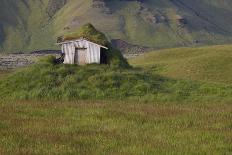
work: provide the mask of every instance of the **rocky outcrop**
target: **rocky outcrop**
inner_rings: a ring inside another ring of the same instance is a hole
[[[7,70],[19,68],[25,67],[34,64],[38,59],[38,58],[50,55],[54,55],[59,58],[60,54],[54,52],[52,53],[48,53],[40,51],[41,52],[37,51],[30,54],[0,54],[0,70]]]

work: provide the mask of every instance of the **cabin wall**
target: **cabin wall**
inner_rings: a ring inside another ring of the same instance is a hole
[[[75,53],[78,52],[78,48],[86,48],[86,60],[86,64],[95,63],[96,63],[100,64],[101,52],[100,53],[101,47],[96,44],[94,44],[88,41],[84,40],[81,41],[74,42],[63,44],[62,47],[62,53],[66,54],[65,55],[64,60],[64,64],[73,64],[77,63],[78,65],[78,61],[75,60],[75,56],[79,54]],[[83,60],[82,61],[83,63]]]
[[[88,46],[88,51],[87,49],[88,53],[87,51],[88,62],[91,63],[96,63],[100,64],[100,51],[101,47],[91,43],[89,43]]]
[[[62,54],[63,52],[65,56],[64,57],[64,64],[74,64],[75,49],[73,45],[71,44],[63,44],[62,47]]]

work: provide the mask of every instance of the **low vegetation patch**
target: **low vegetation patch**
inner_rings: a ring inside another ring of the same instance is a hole
[[[82,99],[105,100],[109,99],[114,100],[131,100],[152,102],[153,101],[226,101],[231,101],[232,97],[232,86],[219,84],[212,84],[183,80],[177,80],[163,77],[154,73],[145,71],[141,69],[135,69],[131,68],[127,69],[123,68],[116,68],[109,65],[101,65],[95,64],[83,66],[58,64],[54,64],[54,57],[45,57],[36,64],[27,68],[16,71],[0,81],[0,98],[22,100],[28,99],[41,100],[78,100]]]

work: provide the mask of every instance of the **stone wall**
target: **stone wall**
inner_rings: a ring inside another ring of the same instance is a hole
[[[36,62],[37,59],[38,61],[38,58],[50,55],[56,55],[54,56],[59,57],[59,54],[40,54],[34,53],[32,54],[0,54],[0,70],[7,70],[19,68],[25,67],[30,65]]]

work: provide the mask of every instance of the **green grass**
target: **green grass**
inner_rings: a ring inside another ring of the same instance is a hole
[[[232,45],[222,45],[220,46],[213,46],[198,48],[184,48],[170,49],[158,51],[151,52],[139,57],[130,60],[131,64],[136,66],[141,67],[161,75],[168,77],[179,79],[194,80],[207,82],[228,84],[232,83]]]
[[[203,104],[199,103],[195,104],[188,103],[184,104],[162,103],[144,104],[120,102],[93,102],[89,101],[67,102],[35,102],[24,101],[19,102],[1,102],[0,107],[0,154],[43,154],[103,154],[156,154],[232,154],[231,146],[232,130],[232,108],[231,104],[221,104],[217,103]]]
[[[97,30],[96,29],[92,24],[89,23],[84,25],[83,26],[74,32],[66,34],[63,37],[63,41],[71,40],[76,39],[82,38],[82,37],[94,42],[95,43],[97,43],[101,45],[106,46],[110,44],[108,40],[105,35],[105,34],[102,33]]]
[[[29,67],[14,72],[7,77],[0,80],[0,97],[5,99],[16,100],[77,100],[82,99],[105,100],[126,100],[146,102],[162,101],[167,102],[182,102],[186,101],[193,102],[209,102],[213,101],[224,102],[230,102],[232,99],[232,85],[202,82],[187,80],[172,79],[172,78],[161,76],[149,69],[147,70],[137,68],[123,68],[107,65],[99,65],[95,64],[84,66],[66,65],[62,64],[58,65],[53,63],[53,57],[48,57]]]
[[[232,154],[232,104],[232,86],[226,79],[225,73],[220,74],[223,81],[215,79],[193,78],[195,74],[191,74],[191,78],[176,76],[172,78],[168,71],[174,64],[184,71],[184,67],[188,64],[194,68],[198,68],[197,64],[203,65],[212,59],[213,63],[206,69],[216,71],[227,72],[227,68],[230,63],[226,58],[230,58],[230,46],[218,46],[214,47],[174,49],[155,53],[152,52],[129,61],[137,68],[127,68],[113,67],[109,65],[98,65],[94,64],[85,66],[65,65],[57,65],[51,62],[55,59],[48,57],[42,59],[36,64],[29,67],[12,72],[0,72],[0,154],[71,154],[139,154]],[[225,65],[219,68],[218,64]],[[198,58],[198,63],[193,63]],[[201,72],[205,74],[209,72]]]
[[[72,65],[56,65],[52,63],[52,56],[39,61],[38,63],[30,67],[22,69],[12,73],[0,73],[0,154],[88,154],[198,154],[231,154],[232,125],[232,107],[231,105],[232,87],[227,84],[220,83],[216,84],[196,81],[175,79],[168,77],[158,75],[156,70],[151,70],[148,64],[144,69],[134,68],[124,69],[101,65],[76,66]]]

